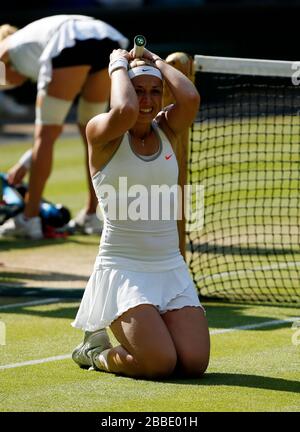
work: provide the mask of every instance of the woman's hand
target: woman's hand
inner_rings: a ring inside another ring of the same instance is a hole
[[[156,60],[161,58],[157,55],[148,50],[149,49],[144,48],[143,55],[143,57],[138,59],[143,60],[150,61],[151,63],[155,63]],[[134,49],[130,49],[132,50],[129,52],[131,60],[133,60],[136,58],[134,53],[135,53]]]
[[[7,176],[8,183],[12,185],[16,185],[20,184],[27,173],[27,171],[28,171],[26,167],[18,162],[17,164],[16,164],[8,171]]]
[[[130,55],[126,50],[120,49],[115,49],[110,55],[110,62],[108,68],[108,72],[110,77],[112,77],[113,72],[119,69],[123,69],[127,70],[130,57]]]
[[[123,58],[130,62],[131,58],[131,57],[129,52],[123,49],[114,49],[110,55],[110,63],[112,63],[118,60]]]

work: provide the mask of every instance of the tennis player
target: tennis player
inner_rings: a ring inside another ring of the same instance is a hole
[[[208,327],[204,310],[199,301],[194,285],[179,249],[177,225],[175,218],[154,220],[145,218],[115,217],[108,210],[112,195],[104,193],[104,186],[110,185],[119,198],[121,194],[120,179],[126,179],[129,188],[142,185],[148,192],[153,184],[171,186],[178,183],[178,167],[174,150],[182,132],[193,122],[199,106],[199,94],[189,79],[159,57],[145,49],[142,60],[132,59],[134,51],[116,49],[110,55],[111,103],[109,112],[95,116],[87,125],[91,176],[104,216],[104,225],[99,252],[76,317],[72,325],[85,331],[84,341],[73,352],[72,358],[78,365],[133,377],[155,378],[168,376],[175,372],[184,376],[201,376],[208,366],[210,346]],[[163,78],[168,83],[176,102],[165,111],[161,111],[162,106]],[[112,347],[105,328],[109,326],[120,345]],[[123,203],[127,200],[122,200],[119,209],[124,215]],[[125,214],[133,202],[128,199]]]
[[[0,60],[6,64],[6,86],[0,87],[2,89],[18,86],[28,79],[37,82],[36,112],[34,142],[32,151],[27,152],[15,166],[9,171],[8,178],[11,184],[19,183],[30,168],[30,177],[25,212],[8,221],[1,227],[0,235],[13,235],[38,239],[43,237],[39,211],[40,202],[46,182],[51,172],[54,143],[61,134],[66,117],[74,100],[78,96],[77,120],[80,133],[87,151],[85,128],[88,121],[95,115],[106,111],[110,88],[107,59],[113,48],[126,48],[129,42],[121,33],[106,23],[90,17],[75,15],[56,15],[37,20],[19,30],[7,24],[0,27]],[[96,214],[97,199],[90,178],[87,159],[86,162],[89,193],[87,205],[73,221],[73,227],[80,227],[88,233],[100,232],[101,226]]]

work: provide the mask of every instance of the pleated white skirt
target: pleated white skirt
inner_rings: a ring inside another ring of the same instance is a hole
[[[154,305],[161,314],[171,310],[179,309],[185,306],[189,306],[202,307],[200,302],[192,279],[185,265],[178,268],[161,272],[146,272],[107,268],[99,269],[94,270],[88,282],[77,314],[71,326],[87,331],[93,331],[107,327],[115,320],[128,310],[142,304],[149,304]]]

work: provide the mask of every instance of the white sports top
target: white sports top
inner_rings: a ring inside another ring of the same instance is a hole
[[[153,189],[153,185],[176,188],[178,180],[178,166],[172,146],[164,133],[154,121],[153,127],[159,138],[160,144],[159,150],[151,157],[144,157],[134,152],[129,132],[124,135],[121,143],[112,157],[102,170],[97,172],[92,179],[95,191],[103,214],[104,224],[98,255],[96,261],[95,268],[122,268],[129,270],[152,272],[168,271],[186,264],[179,250],[179,243],[176,217],[174,217],[175,210],[174,197],[177,193],[168,195],[158,201],[159,194]],[[144,191],[143,196],[138,192]],[[111,188],[110,193],[105,192]],[[162,205],[166,204],[166,210]],[[128,192],[125,196],[123,191]],[[154,203],[152,208],[150,202]]]
[[[51,58],[56,56],[65,48],[75,46],[75,39],[82,40],[91,38],[100,39],[108,38],[114,41],[118,41],[121,48],[127,48],[129,41],[121,33],[108,24],[90,17],[78,15],[55,15],[38,20],[31,23],[10,36],[8,40],[8,49],[10,58],[13,65],[17,71],[33,80],[38,82],[38,89],[44,89],[51,79],[52,69]]]

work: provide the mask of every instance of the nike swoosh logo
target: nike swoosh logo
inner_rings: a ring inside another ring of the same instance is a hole
[[[165,159],[168,160],[174,155],[172,154],[168,155],[165,155]]]
[[[142,69],[143,72],[149,71],[151,69]]]

